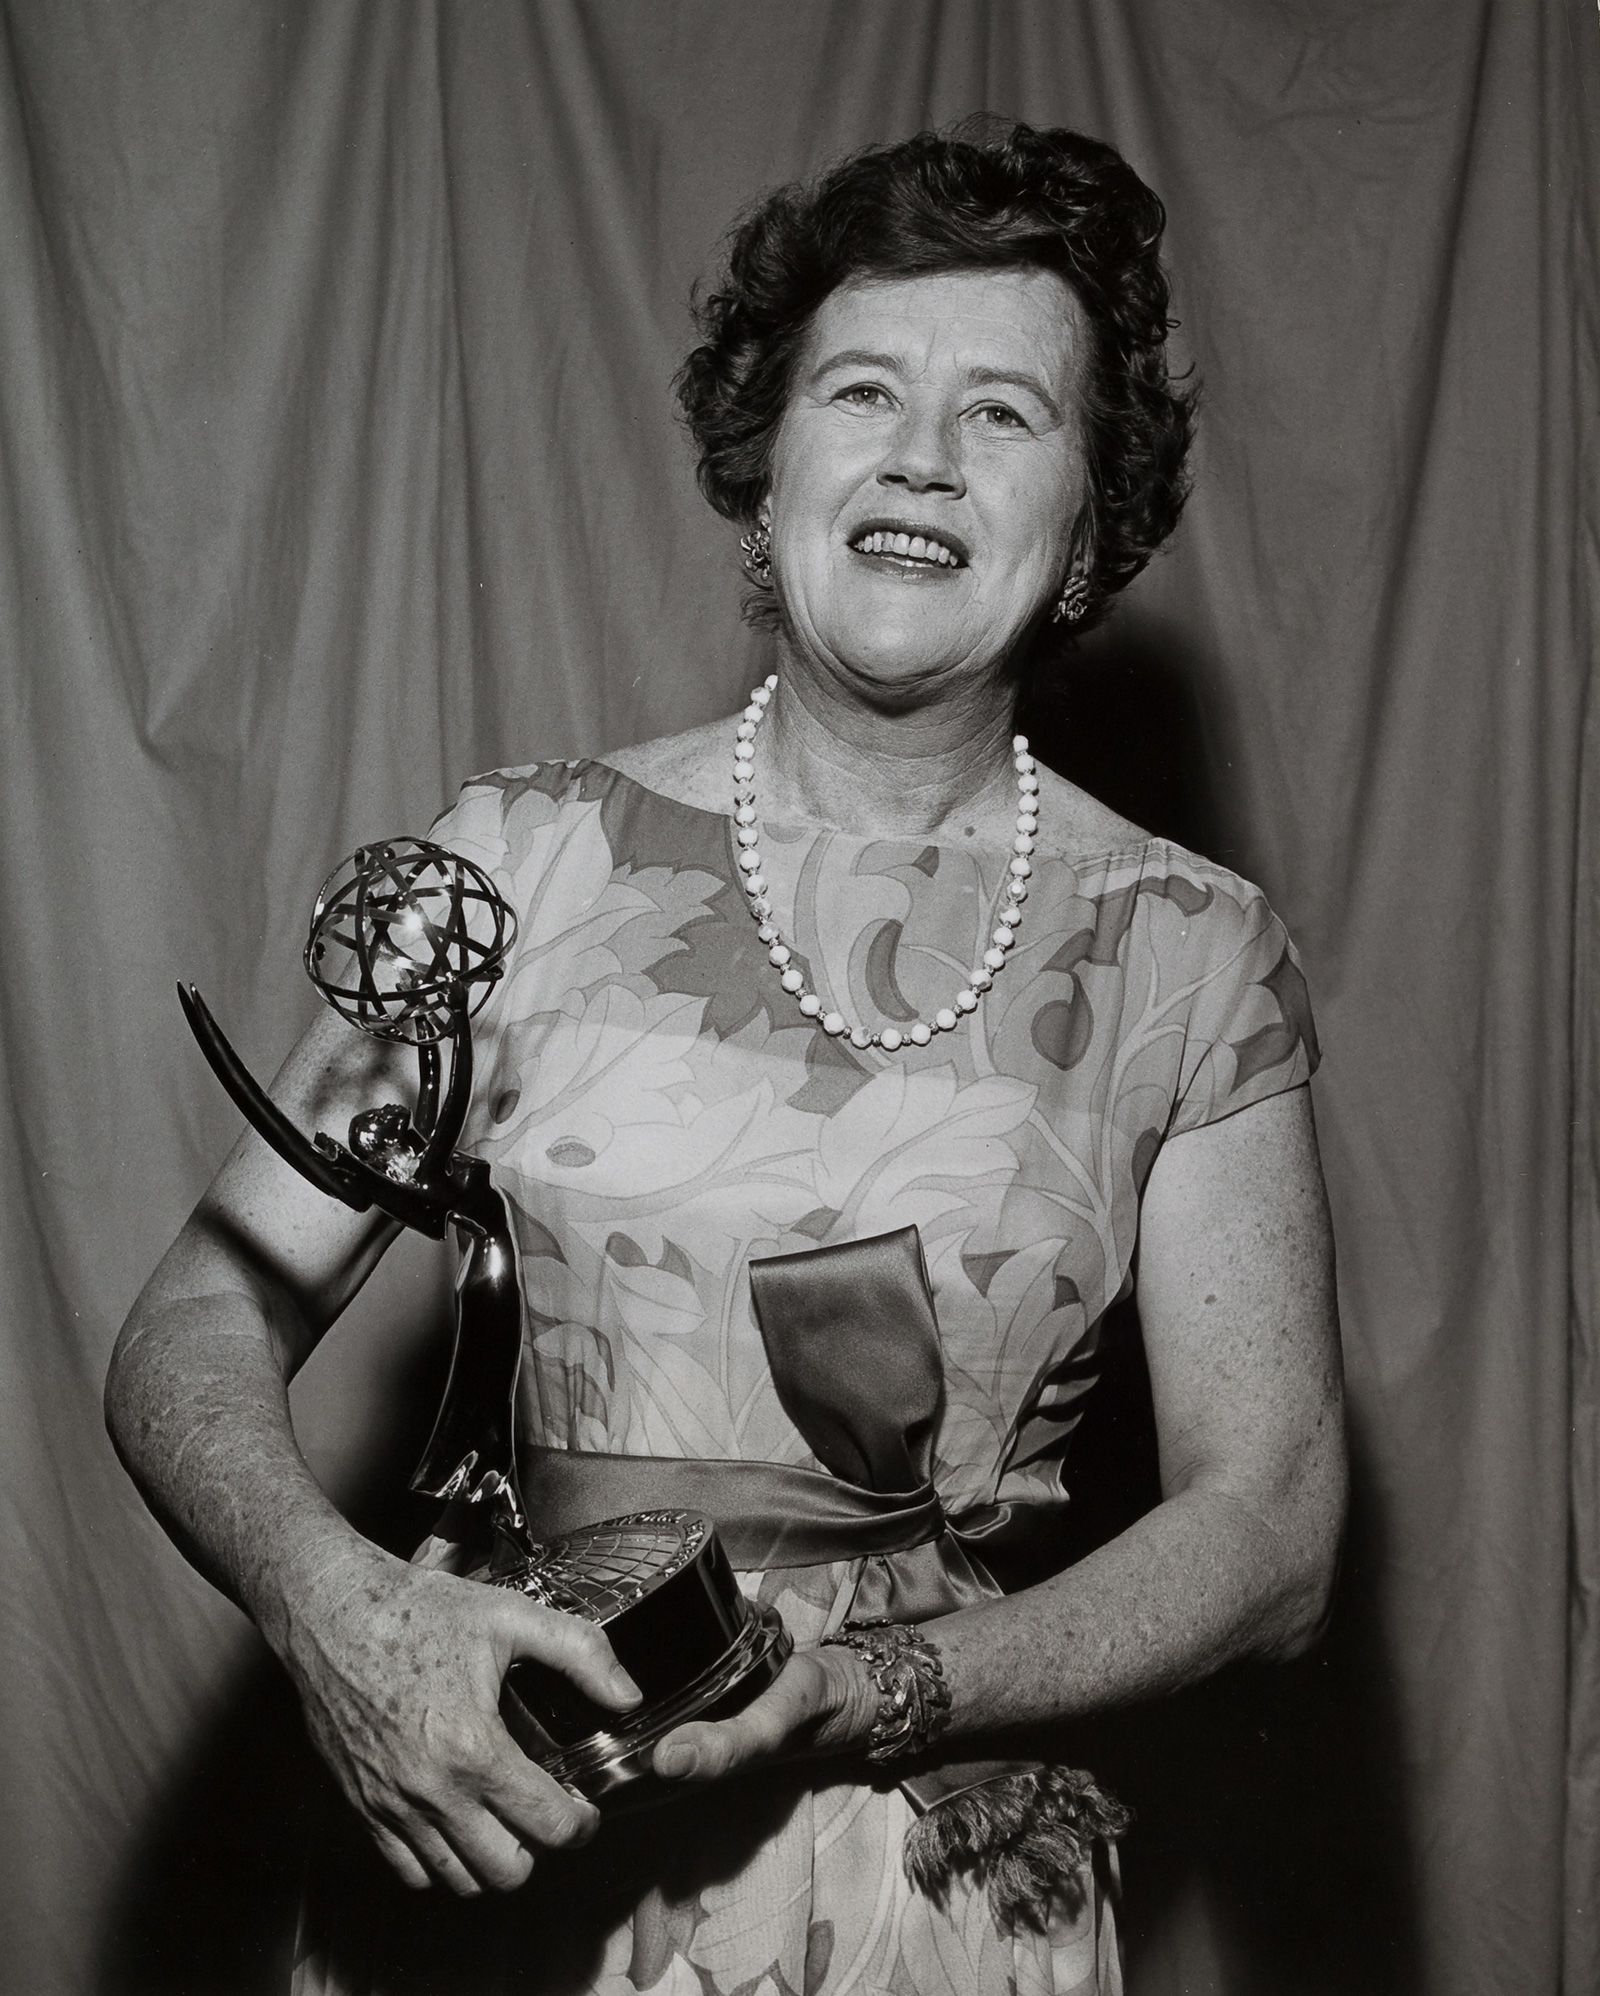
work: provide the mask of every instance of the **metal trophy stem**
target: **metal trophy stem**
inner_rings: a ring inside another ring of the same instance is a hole
[[[322,1133],[308,1140],[260,1089],[193,986],[179,988],[180,1002],[201,1049],[233,1101],[280,1157],[325,1194],[441,1240],[453,1231],[459,1252],[452,1361],[434,1429],[409,1487],[421,1494],[480,1508],[500,1549],[483,1579],[601,1624],[646,1698],[626,1723],[584,1698],[568,1681],[529,1662],[512,1667],[501,1709],[525,1751],[595,1798],[644,1782],[654,1741],[686,1718],[735,1712],[776,1677],[792,1642],[775,1612],[745,1603],[711,1521],[696,1513],[662,1510],[605,1520],[544,1545],[531,1534],[516,1466],[515,1398],[523,1320],[516,1247],[506,1210],[483,1161],[457,1149],[473,1092],[472,1018],[500,976],[516,935],[516,918],[486,872],[444,847],[400,838],[361,848],[330,875],[316,901],[305,951],[307,973],[324,999],[360,1031],[415,1047],[419,1074],[414,1105],[379,1104],[354,1116],[344,1145]],[[439,1050],[451,1049],[447,1079]]]

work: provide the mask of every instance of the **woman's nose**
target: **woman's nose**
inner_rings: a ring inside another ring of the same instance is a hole
[[[964,496],[965,482],[960,460],[958,424],[939,410],[907,408],[902,412],[879,469],[879,483],[915,492],[936,492],[955,497]]]

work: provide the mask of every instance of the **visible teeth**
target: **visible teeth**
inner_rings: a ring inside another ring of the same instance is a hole
[[[904,558],[931,562],[953,568],[961,565],[957,556],[948,548],[932,537],[876,530],[859,539],[854,545],[860,552],[880,555],[889,554]]]

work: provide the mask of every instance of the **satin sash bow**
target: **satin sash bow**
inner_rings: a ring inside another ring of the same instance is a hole
[[[920,1234],[915,1226],[864,1240],[750,1263],[753,1302],[780,1400],[819,1458],[838,1475],[856,1472],[867,1489],[932,1488],[932,1443],[944,1397],[943,1355]],[[936,1538],[866,1558],[849,1614],[912,1621],[933,1619],[1003,1591],[985,1563],[970,1549],[973,1538],[1004,1544],[1013,1525],[1038,1524],[1047,1506],[1012,1507],[991,1506],[964,1531],[950,1518]],[[1011,1761],[945,1762],[903,1778],[902,1789],[920,1814],[974,1787],[1009,1776],[1025,1764]]]

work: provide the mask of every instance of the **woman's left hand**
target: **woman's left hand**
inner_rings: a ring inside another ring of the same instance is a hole
[[[796,1651],[773,1684],[738,1715],[718,1722],[693,1721],[671,1731],[655,1749],[653,1768],[662,1778],[684,1782],[715,1781],[768,1762],[831,1756],[864,1747],[877,1710],[878,1692],[862,1660],[848,1649],[832,1647]]]

